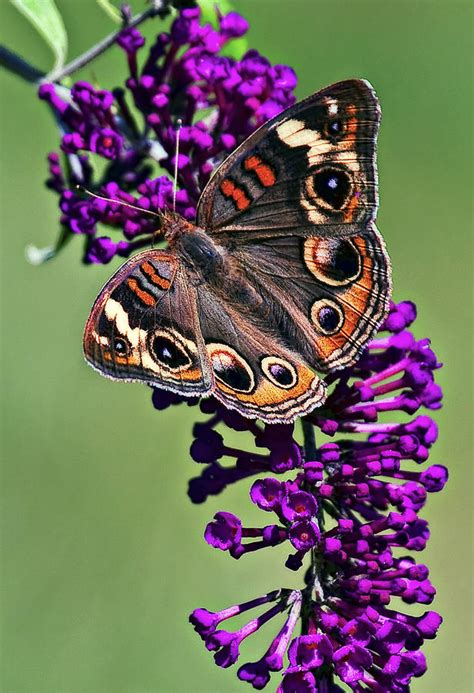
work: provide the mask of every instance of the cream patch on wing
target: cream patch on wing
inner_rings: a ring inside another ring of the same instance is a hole
[[[104,309],[106,315],[109,321],[114,322],[119,333],[127,337],[132,347],[137,348],[140,342],[140,332],[144,332],[137,327],[132,329],[130,326],[127,312],[123,308],[120,303],[111,298],[109,298],[105,304]]]
[[[295,119],[289,119],[276,128],[277,135],[285,144],[291,147],[309,146],[308,158],[309,164],[316,163],[315,158],[318,159],[334,150],[334,145],[326,139],[322,138],[319,132],[315,130],[305,127],[305,122]]]
[[[277,135],[282,142],[291,147],[308,146],[307,157],[309,167],[314,168],[321,165],[335,163],[344,167],[351,178],[353,190],[362,190],[364,182],[361,167],[354,153],[354,142],[352,138],[343,138],[338,142],[334,143],[323,136],[319,131],[308,128],[303,121],[296,119],[289,119],[276,128]],[[327,213],[311,200],[302,195],[300,202],[306,212],[308,221],[314,224],[326,223]],[[326,102],[328,117],[333,118],[339,114],[339,109],[337,100],[327,97]]]
[[[172,368],[165,365],[154,360],[150,354],[147,340],[148,336],[148,332],[138,327],[131,328],[127,312],[123,308],[120,303],[109,297],[104,306],[104,311],[109,321],[114,322],[118,333],[122,336],[127,338],[132,350],[131,357],[139,360],[144,368],[156,373],[161,373],[165,370],[170,374],[182,371],[187,370],[192,366],[191,358],[186,366],[182,368]],[[190,340],[188,340],[174,330],[169,329],[167,330],[158,330],[155,334],[162,334],[190,353],[195,356],[197,350],[195,344]],[[94,330],[92,334],[95,341],[103,346],[110,346],[107,337],[101,336]]]

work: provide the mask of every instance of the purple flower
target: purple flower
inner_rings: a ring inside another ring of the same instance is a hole
[[[333,648],[329,639],[326,635],[314,633],[316,634],[305,635],[295,638],[291,644],[288,653],[290,665],[286,672],[290,673],[300,671],[308,671],[320,667],[326,662],[330,662],[333,654]]]
[[[320,532],[317,523],[304,520],[296,522],[292,525],[289,531],[289,539],[293,546],[299,551],[306,552],[315,546],[320,537]]]
[[[205,533],[205,540],[213,547],[225,550],[238,546],[242,536],[242,528],[240,520],[233,514],[224,512],[220,512],[215,515],[214,521],[207,525]]]
[[[312,673],[308,671],[301,672],[289,673],[286,674],[283,679],[277,690],[277,693],[317,693],[316,682]]]
[[[341,680],[350,685],[360,682],[364,682],[365,671],[371,667],[373,663],[372,655],[367,650],[356,644],[350,644],[337,649],[333,654],[333,658],[336,671]]]
[[[100,130],[95,130],[91,132],[87,148],[91,151],[101,155],[105,158],[112,159],[116,159],[120,154],[123,143],[123,137],[119,134],[110,128],[104,128]]]
[[[63,214],[61,219],[62,223],[67,224],[73,233],[82,234],[87,234],[94,235],[96,226],[98,220],[98,216],[92,203],[88,200],[82,200],[69,190],[65,190],[61,196],[60,207]]]
[[[282,499],[282,514],[285,519],[291,522],[298,520],[308,519],[316,515],[317,509],[317,503],[315,497],[310,493],[300,490],[290,492]]]
[[[285,487],[283,483],[273,478],[268,478],[254,482],[250,491],[250,496],[253,502],[262,510],[271,511],[280,507],[285,493]]]

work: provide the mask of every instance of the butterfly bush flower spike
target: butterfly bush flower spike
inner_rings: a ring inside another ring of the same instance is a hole
[[[324,441],[312,450],[300,448],[294,437],[294,425],[261,426],[208,401],[201,407],[208,420],[195,425],[191,455],[200,464],[208,462],[201,474],[190,482],[189,495],[194,502],[204,502],[208,496],[220,494],[228,485],[245,478],[258,477],[250,486],[250,500],[271,519],[254,528],[225,510],[217,513],[205,530],[206,543],[239,559],[245,554],[283,544],[288,548],[286,565],[291,571],[306,570],[301,591],[278,588],[266,595],[216,613],[197,608],[189,618],[219,666],[229,666],[239,659],[239,643],[272,617],[276,636],[260,660],[239,665],[237,676],[259,690],[267,685],[273,672],[283,672],[278,693],[342,691],[337,681],[355,691],[406,692],[412,679],[427,671],[422,647],[425,640],[435,638],[442,616],[428,608],[436,594],[426,565],[415,560],[430,538],[428,525],[421,515],[429,493],[441,492],[449,476],[445,467],[428,461],[437,433],[436,423],[424,412],[440,408],[442,391],[433,378],[440,365],[427,339],[417,340],[410,328],[417,315],[413,302],[393,303],[384,324],[356,366],[327,377],[330,393],[325,405],[306,417],[305,425]],[[272,599],[273,606],[235,633],[222,623],[249,609],[257,610]],[[254,445],[240,449],[227,447],[222,433],[227,428],[252,434]],[[418,604],[424,611],[410,612],[411,604]]]

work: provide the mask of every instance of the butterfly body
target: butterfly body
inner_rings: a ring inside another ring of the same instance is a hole
[[[165,213],[162,230],[169,249],[144,251],[124,264],[99,294],[86,326],[84,344],[86,359],[102,374],[115,379],[140,381],[190,396],[213,395],[246,416],[270,422],[288,422],[324,403],[327,388],[317,372],[328,372],[352,364],[385,316],[390,294],[390,265],[381,237],[374,224],[377,202],[375,144],[380,116],[378,103],[371,87],[361,80],[350,80],[331,86],[287,110],[255,132],[219,167],[202,193],[195,226],[172,212]]]

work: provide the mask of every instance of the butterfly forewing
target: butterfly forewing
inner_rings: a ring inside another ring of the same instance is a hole
[[[330,86],[287,110],[262,127],[236,150],[219,168],[204,191],[199,208],[199,220],[216,240],[228,248],[252,284],[271,306],[282,343],[295,347],[312,367],[325,372],[352,364],[382,321],[388,308],[391,283],[389,261],[383,241],[374,224],[377,206],[376,140],[380,118],[378,101],[371,86],[363,80],[350,80]]]
[[[348,80],[326,88],[292,107],[265,124],[249,138],[219,167],[204,191],[198,209],[198,224],[213,234],[248,233],[254,236],[268,233],[274,236],[288,231],[304,235],[310,234],[315,225],[320,226],[320,235],[337,234],[349,235],[375,218],[377,206],[377,191],[375,146],[380,118],[378,101],[371,86],[363,80]]]
[[[86,325],[84,337],[84,352],[87,361],[104,375],[117,380],[137,380],[185,394],[204,394],[209,391],[212,383],[208,361],[202,344],[196,307],[196,296],[194,287],[188,283],[180,260],[174,254],[151,249],[136,256],[123,265],[98,296]]]

